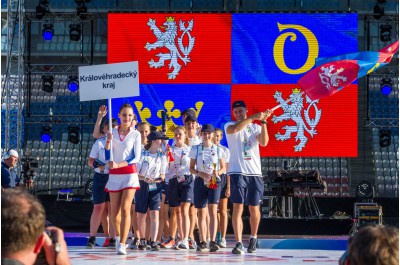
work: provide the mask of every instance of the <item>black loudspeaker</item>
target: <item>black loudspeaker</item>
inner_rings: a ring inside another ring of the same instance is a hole
[[[68,141],[74,144],[78,144],[80,140],[80,128],[76,126],[69,126],[68,131]]]
[[[391,130],[387,129],[381,129],[379,132],[379,143],[381,147],[386,147],[391,145]]]

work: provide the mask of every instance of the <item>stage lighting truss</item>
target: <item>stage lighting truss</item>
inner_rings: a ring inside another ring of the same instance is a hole
[[[72,92],[74,92],[78,91],[79,87],[79,85],[78,76],[74,75],[70,75],[72,76],[69,76],[68,81],[68,89]]]
[[[380,25],[380,40],[383,42],[390,42],[392,40],[391,35],[392,26],[387,24],[385,25]]]
[[[53,91],[54,76],[50,75],[43,75],[42,78],[42,90],[48,93],[52,93]]]
[[[380,84],[381,93],[386,96],[390,95],[392,91],[392,82],[391,78],[387,78],[382,78]]]
[[[81,25],[79,24],[70,24],[69,27],[69,32],[70,40],[73,41],[79,41],[81,38],[81,33],[82,33],[81,29]]]
[[[54,28],[53,24],[47,23],[43,25],[42,33],[43,39],[48,41],[51,40],[52,40],[54,33]]]
[[[78,144],[80,139],[80,128],[77,126],[69,126],[68,129],[68,141],[74,144]]]
[[[41,140],[45,143],[51,142],[50,141],[52,137],[52,128],[49,126],[42,126],[41,136]]]

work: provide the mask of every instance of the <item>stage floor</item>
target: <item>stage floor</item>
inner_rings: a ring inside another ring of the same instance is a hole
[[[75,265],[103,264],[105,265],[132,264],[132,262],[143,264],[153,264],[176,265],[176,263],[197,264],[218,264],[222,265],[227,264],[244,264],[248,265],[257,264],[286,264],[296,265],[305,264],[324,265],[337,265],[340,257],[344,251],[321,250],[265,249],[258,249],[256,253],[240,255],[231,254],[231,248],[221,249],[217,252],[211,253],[204,253],[193,250],[167,250],[163,249],[157,252],[148,251],[128,250],[128,255],[124,256],[116,255],[115,250],[104,248],[86,249],[82,247],[70,247],[69,252],[71,263]]]
[[[150,264],[176,265],[177,262],[191,264],[203,264],[207,263],[214,264],[244,264],[249,265],[261,262],[264,264],[309,264],[310,262],[315,265],[337,265],[340,257],[346,248],[347,244],[347,236],[266,236],[264,235],[259,237],[259,247],[256,253],[246,253],[243,255],[235,255],[230,252],[235,244],[233,235],[228,235],[228,248],[222,248],[218,251],[213,253],[207,252],[198,252],[194,250],[182,250],[162,249],[156,252],[150,251],[128,250],[128,255],[125,256],[117,255],[115,249],[111,249],[100,247],[104,241],[104,237],[100,236],[96,238],[97,246],[93,249],[87,249],[83,246],[87,243],[87,233],[66,233],[65,236],[68,246],[71,263],[75,265],[102,264],[108,265],[125,264],[131,263]],[[243,236],[245,248],[248,242],[248,236]]]

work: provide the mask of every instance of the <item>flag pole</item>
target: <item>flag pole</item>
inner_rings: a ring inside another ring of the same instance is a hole
[[[280,104],[276,106],[269,110],[273,111],[277,110],[275,109],[281,108],[283,104],[286,104],[290,102],[291,101],[293,100],[290,98],[287,99],[287,100]],[[301,95],[305,94],[304,93],[304,92],[305,91],[301,92]]]
[[[108,98],[108,110],[109,118],[108,116],[109,120],[109,132],[113,133],[112,132],[112,113],[111,98]],[[110,161],[113,161],[113,157],[112,142],[114,141],[110,141]]]

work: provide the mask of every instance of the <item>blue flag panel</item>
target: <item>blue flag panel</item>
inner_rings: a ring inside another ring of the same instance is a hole
[[[339,54],[356,52],[358,47],[357,40],[358,35],[357,14],[232,14],[232,84],[295,84],[301,76],[314,67],[316,58],[334,56]]]
[[[185,109],[192,108],[195,110],[199,124],[211,123],[217,128],[223,129],[223,126],[226,122],[231,120],[230,113],[230,95],[231,97],[230,85],[212,85],[192,84],[182,85],[178,84],[168,85],[156,84],[158,85],[140,85],[140,97],[134,97],[115,99],[112,100],[112,116],[117,118],[120,107],[125,103],[130,103],[133,107],[134,111],[138,118],[139,122],[147,121],[152,125],[160,128],[161,124],[161,110],[164,110],[170,118],[166,123],[168,137],[172,138],[174,128],[179,125],[183,125],[181,114]]]

